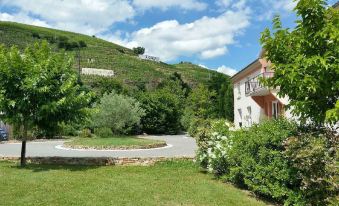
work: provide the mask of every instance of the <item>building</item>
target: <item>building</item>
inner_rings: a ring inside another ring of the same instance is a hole
[[[270,68],[270,63],[263,58],[263,52],[261,52],[260,57],[251,63],[232,77],[231,79],[233,84],[234,100],[234,123],[236,128],[245,127],[250,127],[252,124],[257,123],[265,119],[278,118],[280,115],[289,118],[293,117],[285,107],[288,103],[288,97],[281,98],[277,96],[278,90],[265,87],[259,81],[260,78],[268,78],[273,77],[274,73]]]

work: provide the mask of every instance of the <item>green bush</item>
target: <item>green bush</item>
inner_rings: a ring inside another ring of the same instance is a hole
[[[174,93],[168,88],[164,88],[153,91],[145,92],[140,98],[143,107],[147,114],[142,118],[141,122],[143,131],[150,134],[174,134],[178,133],[181,129],[181,125],[180,121],[182,114],[182,107],[181,103],[182,101],[180,96]]]
[[[321,132],[316,134],[302,133],[295,123],[282,119],[263,122],[259,125],[255,125],[250,128],[236,131],[227,131],[220,122],[212,122],[208,128],[208,132],[203,136],[197,132],[199,150],[198,148],[197,159],[202,166],[225,180],[249,189],[262,196],[269,197],[278,202],[282,202],[286,205],[327,205],[332,197],[338,194],[338,188],[334,181],[336,157],[335,153],[338,146],[338,141],[332,139],[333,134]]]
[[[79,135],[79,137],[84,138],[91,138],[93,136],[90,130],[86,128],[87,129],[82,129]]]
[[[285,145],[286,150],[283,152],[290,163],[290,167],[295,171],[293,175],[298,185],[297,191],[295,191],[300,197],[297,201],[310,205],[327,205],[330,201],[330,197],[334,197],[339,191],[338,186],[333,179],[337,173],[335,152],[338,148],[338,140],[331,141],[332,134],[303,134],[303,135],[292,137],[286,140]]]
[[[103,95],[101,99],[99,104],[95,106],[96,110],[92,117],[92,124],[94,128],[99,128],[106,127],[111,129],[114,134],[130,134],[135,126],[140,124],[141,117],[144,116],[145,112],[141,107],[140,103],[136,100],[132,98],[112,92],[113,93]]]
[[[113,134],[113,133],[111,129],[112,128],[102,127],[100,128],[95,128],[94,133],[97,136],[103,138],[111,137]]]

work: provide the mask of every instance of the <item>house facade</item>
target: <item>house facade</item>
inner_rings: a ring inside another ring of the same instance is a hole
[[[233,84],[234,100],[234,123],[236,128],[245,127],[249,127],[254,124],[266,119],[278,118],[280,116],[284,116],[288,118],[292,117],[291,112],[284,107],[288,104],[288,97],[281,98],[277,96],[278,89],[271,89],[264,86],[260,83],[259,79],[264,78],[270,78],[274,76],[274,72],[270,68],[270,63],[265,60],[262,55],[236,74],[231,79]]]

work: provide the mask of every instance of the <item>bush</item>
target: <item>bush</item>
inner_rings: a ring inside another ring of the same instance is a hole
[[[202,166],[225,180],[249,189],[260,195],[271,198],[276,201],[282,202],[286,205],[326,205],[334,195],[338,192],[338,188],[334,182],[335,170],[335,152],[338,147],[338,142],[329,137],[334,134],[327,133],[319,134],[301,133],[296,124],[283,119],[264,122],[247,129],[243,129],[238,131],[228,131],[222,127],[221,122],[210,123],[209,131],[204,139],[197,133],[199,137],[197,159]]]
[[[79,137],[84,138],[91,138],[92,136],[92,134],[90,130],[88,129],[82,129],[79,135]]]
[[[145,53],[145,48],[143,47],[135,47],[134,49],[133,47],[133,52],[137,55],[141,55]]]
[[[180,121],[182,113],[181,101],[180,97],[166,88],[160,89],[154,91],[146,92],[140,97],[141,103],[142,101],[142,106],[146,112],[146,115],[142,118],[141,122],[143,131],[150,134],[176,134],[181,130],[181,126]]]
[[[114,93],[106,94],[101,98],[100,102],[96,107],[97,112],[94,113],[92,119],[92,123],[95,128],[105,127],[110,128],[114,134],[127,134],[131,133],[133,128],[140,123],[141,117],[144,116],[145,112],[141,107],[140,103],[133,98],[118,94]]]
[[[96,136],[103,138],[111,137],[113,134],[111,129],[106,127],[102,127],[100,128],[96,128],[94,133],[95,133]]]
[[[301,136],[292,137],[286,140],[285,145],[286,149],[284,153],[289,161],[290,165],[294,172],[294,177],[299,186],[296,192],[300,197],[298,201],[311,205],[327,205],[331,201],[329,197],[334,196],[338,193],[338,188],[333,179],[336,174],[336,167],[335,152],[338,145],[337,141],[331,142],[329,137],[334,136],[331,134],[327,135],[319,134],[305,134]]]

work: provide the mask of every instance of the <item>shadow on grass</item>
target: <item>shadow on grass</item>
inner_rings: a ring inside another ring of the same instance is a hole
[[[19,165],[11,166],[11,168],[22,170],[29,170],[33,172],[46,172],[55,170],[74,171],[85,171],[92,170],[96,169],[100,167],[105,167],[103,166],[94,166],[76,165],[62,165],[36,164],[28,164],[24,167],[22,167],[18,164]]]

